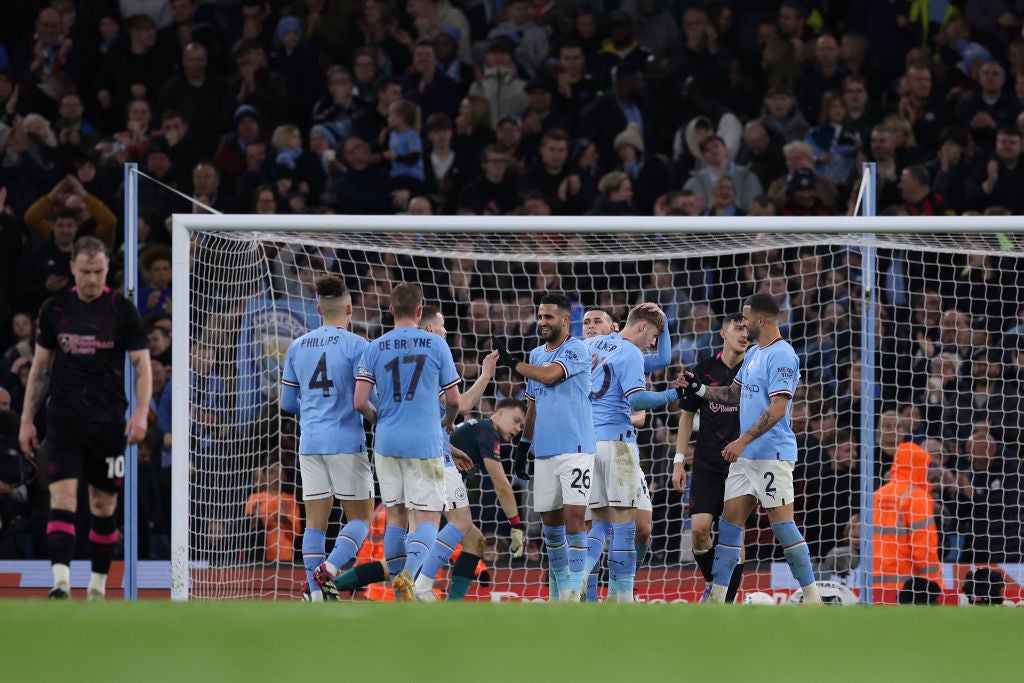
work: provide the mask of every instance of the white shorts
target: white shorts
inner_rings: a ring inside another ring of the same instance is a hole
[[[641,486],[641,493],[637,505],[637,510],[645,511],[650,513],[653,509],[650,491],[646,479],[646,475],[638,468],[638,469]]]
[[[441,457],[421,459],[386,456],[378,453],[375,457],[376,473],[382,500],[386,508],[401,504],[412,510],[440,512],[444,510],[446,499],[444,465]]]
[[[456,467],[444,467],[445,479],[446,510],[451,510],[460,509],[468,506],[469,504],[466,487],[461,474]]]
[[[304,501],[318,500],[332,496],[342,500],[365,500],[374,498],[373,475],[367,452],[323,455],[299,455],[299,463]]]
[[[546,512],[561,509],[568,505],[588,506],[595,454],[589,453],[568,453],[550,457],[535,459],[534,488],[534,508],[536,512]]]
[[[597,453],[595,457],[589,501],[590,508],[597,509],[608,507],[629,508],[636,508],[641,494],[641,486],[642,475],[639,465],[639,456],[637,444],[614,440],[597,441]]]
[[[764,508],[774,508],[794,503],[794,492],[793,473],[795,466],[795,461],[765,460],[755,460],[742,457],[730,465],[729,471],[725,484],[724,501],[744,495],[754,495]]]

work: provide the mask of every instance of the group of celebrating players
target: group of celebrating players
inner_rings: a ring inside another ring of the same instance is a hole
[[[744,523],[758,501],[765,509],[806,603],[820,603],[807,546],[793,519],[793,472],[798,449],[789,418],[790,403],[800,378],[798,356],[779,333],[777,304],[767,295],[754,295],[722,325],[723,351],[679,376],[666,391],[648,391],[646,374],[668,366],[670,346],[666,316],[654,303],[632,308],[621,331],[602,309],[585,313],[583,340],[570,336],[570,300],[552,291],[540,298],[536,316],[539,344],[524,361],[509,352],[503,338],[494,338],[476,383],[463,394],[440,309],[425,305],[419,285],[396,285],[390,298],[395,328],[370,342],[346,330],[352,302],[342,278],[324,274],[316,283],[322,326],[293,341],[282,374],[282,408],[300,418],[300,472],[307,511],[302,550],[311,601],[320,601],[374,582],[389,581],[398,600],[435,601],[434,578],[461,542],[463,549],[453,568],[448,600],[464,598],[483,551],[483,536],[471,518],[462,471],[485,470],[511,527],[510,553],[522,557],[525,534],[513,490],[500,459],[501,443],[514,442],[512,471],[523,481],[533,480],[533,508],[540,515],[548,561],[549,599],[563,601],[597,600],[596,569],[607,544],[608,601],[633,602],[635,570],[646,552],[651,526],[651,505],[635,439],[643,411],[679,400],[682,410],[672,482],[681,492],[686,488],[685,454],[697,412],[702,423],[695,449],[690,497],[695,558],[707,583],[705,601],[733,602],[741,576]],[[490,420],[470,420],[455,426],[456,417],[479,402],[499,363],[526,378],[526,405],[515,399],[500,400]],[[373,472],[386,513],[383,559],[339,571],[354,558],[368,533],[374,502]],[[326,530],[334,498],[341,499],[346,521],[329,555],[326,551]],[[373,467],[365,441],[363,420],[373,426]],[[718,545],[711,543],[714,519],[718,518]]]

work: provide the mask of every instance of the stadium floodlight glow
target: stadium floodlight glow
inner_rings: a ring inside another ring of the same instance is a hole
[[[714,347],[717,321],[755,290],[770,291],[785,303],[784,333],[801,355],[804,390],[793,405],[806,439],[825,437],[803,423],[835,420],[840,433],[857,441],[864,409],[879,418],[879,452],[886,456],[892,415],[910,421],[920,389],[914,367],[915,346],[904,338],[917,305],[916,287],[937,289],[950,305],[958,296],[957,281],[970,281],[970,264],[983,263],[1007,277],[1024,256],[1024,230],[1018,217],[951,217],[717,218],[565,217],[281,216],[183,214],[173,216],[173,476],[172,595],[175,599],[293,597],[303,577],[301,559],[293,565],[280,547],[268,563],[263,550],[272,534],[253,531],[253,470],[268,457],[282,457],[287,469],[294,466],[291,426],[276,407],[277,368],[290,341],[318,322],[308,284],[310,274],[327,269],[343,273],[354,293],[354,328],[375,337],[387,325],[386,296],[392,282],[415,280],[424,286],[426,300],[443,308],[459,368],[471,382],[490,333],[515,337],[529,328],[536,290],[545,285],[575,292],[581,308],[600,304],[616,314],[645,299],[657,301],[671,316],[674,364],[651,380],[659,386]],[[682,499],[668,484],[675,435],[673,410],[652,410],[641,433],[642,459],[655,492],[654,533],[649,561],[638,573],[636,595],[641,598],[694,600],[704,586],[692,565]],[[547,592],[540,564],[511,563],[503,546],[507,533],[489,490],[474,493],[483,506],[485,536],[493,537],[488,596],[539,598]],[[840,544],[852,513],[869,519],[856,487],[846,496],[811,490],[822,508],[797,516],[815,550]],[[877,273],[875,290],[880,310],[876,335],[862,322],[866,299],[864,273]],[[747,560],[768,562],[782,557],[776,546],[748,546]],[[958,438],[972,426],[967,416],[951,413],[941,423]],[[1019,302],[1007,296],[995,303],[1009,322],[1016,315]],[[828,445],[806,441],[799,455],[827,454]],[[864,348],[878,351],[874,368],[863,365]],[[535,542],[540,526],[532,512],[526,521]],[[870,565],[870,547],[861,564]]]

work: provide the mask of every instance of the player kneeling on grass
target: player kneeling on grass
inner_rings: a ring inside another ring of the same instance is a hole
[[[302,479],[306,524],[303,535],[302,552],[312,602],[322,601],[324,593],[337,597],[332,580],[338,569],[355,556],[367,535],[373,509],[373,476],[366,447],[362,416],[353,407],[355,369],[368,344],[363,338],[346,330],[352,310],[351,297],[343,280],[336,275],[322,275],[316,282],[318,300],[317,309],[323,319],[321,326],[295,340],[289,347],[282,376],[281,404],[283,409],[298,416],[300,421],[299,466]],[[347,523],[341,530],[330,554],[325,560],[325,536],[335,497],[341,501]]]
[[[775,536],[783,548],[787,563],[802,589],[805,604],[821,604],[806,543],[793,519],[794,486],[792,473],[797,459],[797,441],[790,424],[790,404],[800,378],[798,357],[790,344],[781,338],[778,321],[779,307],[769,295],[757,294],[745,300],[743,311],[749,338],[755,344],[748,349],[740,369],[729,387],[707,387],[692,372],[686,372],[681,382],[687,395],[693,395],[726,405],[739,405],[741,435],[723,448],[722,457],[731,463],[725,486],[725,503],[719,526],[719,539],[713,563],[713,582],[708,601],[723,603],[735,568],[741,556],[745,521],[759,501],[766,510]]]

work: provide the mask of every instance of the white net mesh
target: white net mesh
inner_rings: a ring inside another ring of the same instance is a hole
[[[583,311],[597,305],[622,322],[629,308],[646,300],[657,303],[668,313],[673,345],[671,366],[650,376],[651,389],[664,389],[680,370],[718,352],[722,315],[738,312],[744,298],[756,292],[770,292],[781,305],[782,332],[800,354],[803,379],[793,406],[793,426],[801,443],[796,514],[822,579],[839,580],[858,590],[865,580],[893,600],[892,584],[878,581],[890,571],[859,562],[862,533],[918,522],[876,514],[872,529],[863,529],[862,470],[870,454],[873,489],[884,483],[900,443],[915,441],[931,455],[926,475],[933,484],[934,548],[927,548],[938,564],[1021,561],[1022,359],[1024,242],[1019,234],[990,233],[889,235],[760,233],[681,234],[667,221],[652,221],[641,228],[661,233],[580,234],[193,231],[189,304],[191,330],[176,319],[175,343],[190,342],[191,419],[189,509],[190,598],[293,597],[302,586],[300,514],[294,421],[281,416],[277,402],[278,367],[291,340],[318,324],[312,282],[323,271],[342,274],[353,294],[352,331],[374,337],[389,329],[388,296],[394,283],[416,282],[447,317],[448,340],[467,386],[473,382],[493,334],[507,336],[513,351],[528,350],[538,343],[534,327],[535,301],[547,290],[564,290],[575,302],[572,333],[580,337]],[[678,409],[674,405],[649,411],[638,442],[653,501],[651,547],[637,577],[636,595],[647,600],[695,600],[705,587],[691,554],[687,494],[674,491],[670,482]],[[471,599],[541,598],[548,592],[538,516],[525,505],[530,550],[521,562],[507,554],[508,528],[486,476],[470,479],[475,516],[488,539],[488,585],[473,586]],[[785,587],[788,573],[763,513],[748,521],[746,591]],[[869,367],[862,353],[864,255],[877,257],[875,364]],[[522,395],[522,379],[499,370],[480,407],[465,417],[487,416],[497,398]],[[870,453],[862,435],[863,405],[872,411],[877,428]],[[874,404],[861,402],[863,377],[876,381]],[[915,529],[898,533],[899,540],[931,543]],[[282,471],[260,469],[267,461],[280,461]],[[337,520],[331,520],[328,549],[337,531]]]

